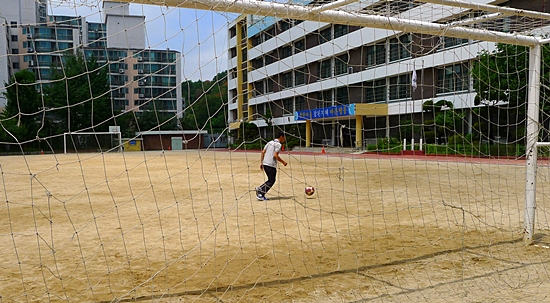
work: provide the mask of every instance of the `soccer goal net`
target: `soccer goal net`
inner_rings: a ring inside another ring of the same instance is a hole
[[[541,302],[547,300],[550,283],[550,189],[546,182],[550,176],[550,45],[550,15],[544,1],[422,0],[253,1],[249,0],[129,0],[109,1],[11,0],[2,2],[0,57],[0,171],[0,301],[147,302],[334,302]]]

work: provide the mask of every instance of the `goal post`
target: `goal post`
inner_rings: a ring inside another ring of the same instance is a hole
[[[111,146],[109,146],[107,150],[111,150],[120,152],[124,151],[121,132],[119,131],[114,131],[112,132],[65,132],[63,135],[63,143],[64,153],[67,154],[67,150],[68,142],[67,137],[71,138],[73,136],[89,135],[94,137],[96,142],[100,142],[97,140],[97,136],[104,135],[108,135],[110,138],[109,143],[110,141]],[[100,145],[99,147],[99,151],[103,151]],[[114,137],[117,141],[112,141]]]
[[[528,90],[527,111],[526,150],[526,174],[525,197],[524,224],[524,243],[528,245],[533,244],[533,240],[535,223],[536,199],[536,181],[538,146],[542,146],[542,143],[537,143],[540,128],[539,123],[539,114],[540,110],[539,105],[541,77],[541,45],[537,44],[529,48],[529,69]]]

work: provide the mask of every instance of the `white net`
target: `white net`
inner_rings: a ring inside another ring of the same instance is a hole
[[[528,142],[548,140],[550,51],[545,43],[550,19],[543,4],[508,1],[508,7],[487,5],[488,1],[319,1],[309,2],[215,1],[16,1],[9,1],[1,29],[8,41],[0,42],[3,84],[1,91],[5,108],[0,117],[0,193],[5,201],[0,208],[0,300],[8,302],[32,301],[123,302],[129,301],[270,302],[487,302],[538,302],[548,300],[549,275],[548,166],[548,146],[539,143],[537,178],[533,245],[524,245],[528,213],[530,161],[533,152]],[[268,201],[258,201],[256,189],[268,178],[260,168],[261,149],[281,131],[286,135],[277,172],[275,183],[265,195]],[[539,116],[534,118],[529,111],[534,103]],[[315,192],[306,196],[305,187],[313,187]],[[540,94],[533,102],[534,87]],[[542,44],[540,55],[532,51]],[[541,85],[529,85],[535,77]]]

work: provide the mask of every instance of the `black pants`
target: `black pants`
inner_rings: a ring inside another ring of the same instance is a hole
[[[276,180],[277,169],[273,167],[265,165],[264,164],[263,169],[266,174],[268,178],[268,180],[261,185],[258,189],[259,194],[264,195],[267,193],[274,184]]]

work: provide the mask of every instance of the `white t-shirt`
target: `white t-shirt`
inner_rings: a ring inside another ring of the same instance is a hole
[[[275,152],[279,153],[281,151],[282,145],[277,138],[273,140],[269,142],[268,142],[264,148],[265,152],[262,164],[265,165],[272,167],[277,167],[277,162],[278,162],[276,158],[274,158],[275,154]]]

